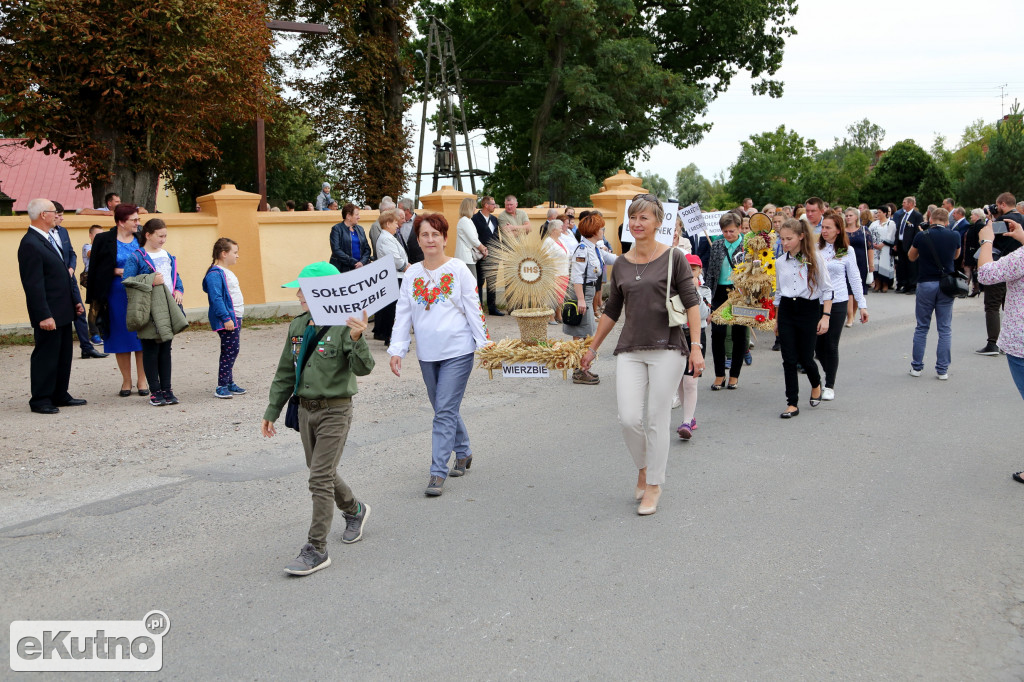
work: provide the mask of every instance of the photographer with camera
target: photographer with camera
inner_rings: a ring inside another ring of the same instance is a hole
[[[1014,240],[1015,248],[996,262],[993,254],[998,237],[994,234],[993,221],[989,221],[979,232],[980,244],[978,252],[978,279],[986,288],[986,292],[993,286],[1003,286],[1006,296],[1006,319],[998,337],[998,348],[1005,352],[1011,375],[1020,394],[1024,399],[1024,250],[1018,249],[1024,242],[1024,228],[1018,213],[1005,213],[1001,216],[1006,225],[1007,231],[1001,241]],[[1023,472],[1017,472],[1012,475],[1014,480],[1024,484]]]
[[[991,246],[990,256],[992,260],[998,260],[1019,248],[1022,243],[1008,233],[1009,223],[1024,225],[1024,217],[1016,211],[1014,195],[1006,191],[997,197],[995,204],[986,207],[989,217],[990,238],[994,241]],[[1000,335],[1000,308],[1005,307],[1006,291],[1005,280],[995,280],[993,284],[987,285],[978,277],[983,287],[983,296],[987,333],[987,341],[984,347],[976,351],[977,354],[992,356],[998,355],[1000,351],[997,340]],[[984,238],[979,231],[979,240]]]

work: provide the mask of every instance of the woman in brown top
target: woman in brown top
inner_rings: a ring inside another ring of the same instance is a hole
[[[688,263],[682,253],[656,241],[655,237],[664,217],[663,207],[655,195],[645,194],[634,198],[628,210],[629,229],[635,240],[634,247],[615,264],[610,280],[610,295],[590,347],[581,360],[582,369],[589,370],[597,355],[597,350],[614,326],[625,306],[629,312],[614,352],[617,357],[616,374],[618,412],[625,442],[639,471],[635,494],[640,503],[637,514],[648,515],[656,511],[665,475],[671,431],[671,400],[688,365],[696,377],[704,370],[700,333],[699,299]],[[692,339],[687,343],[681,327],[670,327],[666,307],[666,292],[670,257],[672,261],[671,295],[679,295],[685,307]],[[648,418],[644,423],[645,404]]]

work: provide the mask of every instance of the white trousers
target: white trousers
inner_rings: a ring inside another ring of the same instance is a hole
[[[671,421],[672,398],[678,388],[687,364],[687,357],[676,350],[652,350],[621,353],[617,356],[616,385],[619,418],[624,440],[638,469],[646,468],[647,484],[660,485],[664,484],[672,426]]]

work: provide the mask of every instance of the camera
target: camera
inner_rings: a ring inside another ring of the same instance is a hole
[[[984,207],[987,214],[993,219],[1001,215],[1001,213],[997,204],[992,204]]]

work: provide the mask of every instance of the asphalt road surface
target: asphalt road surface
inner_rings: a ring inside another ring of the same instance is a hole
[[[463,408],[475,451],[469,475],[448,481],[442,498],[427,498],[431,413],[415,362],[407,361],[402,380],[389,375],[381,343],[372,343],[378,367],[362,384],[341,474],[372,509],[361,543],[342,545],[340,513],[329,538],[332,566],[306,578],[288,577],[282,569],[305,541],[310,505],[299,436],[282,428],[273,441],[255,436],[284,327],[243,334],[243,359],[252,395],[218,403],[202,383],[173,415],[114,397],[91,400],[91,433],[112,433],[110,444],[84,448],[78,465],[66,434],[71,424],[28,413],[24,391],[28,349],[6,349],[1,363],[7,476],[0,490],[0,636],[7,651],[11,620],[138,620],[155,608],[169,615],[158,679],[565,680],[1021,679],[1024,675],[1024,581],[1020,543],[1024,490],[1009,474],[1024,467],[1022,405],[1003,358],[974,355],[985,339],[980,299],[956,302],[951,380],[934,379],[934,329],[923,377],[908,377],[913,297],[872,295],[871,323],[844,330],[836,400],[811,410],[803,376],[800,417],[786,422],[777,418],[785,403],[780,358],[763,332],[737,391],[710,392],[710,376],[702,379],[695,436],[688,444],[673,438],[667,479],[657,515],[639,518],[632,497],[635,473],[616,420],[611,338],[598,364],[600,386],[578,386],[560,379],[501,379],[474,372]],[[117,383],[99,361],[76,362],[73,383]],[[189,354],[176,340],[176,387],[190,396]],[[494,336],[514,335],[513,322],[491,320]],[[190,341],[216,358],[209,332]],[[126,673],[95,673],[97,680],[132,677]],[[90,678],[53,673],[31,679]],[[5,662],[0,679],[16,678]]]

